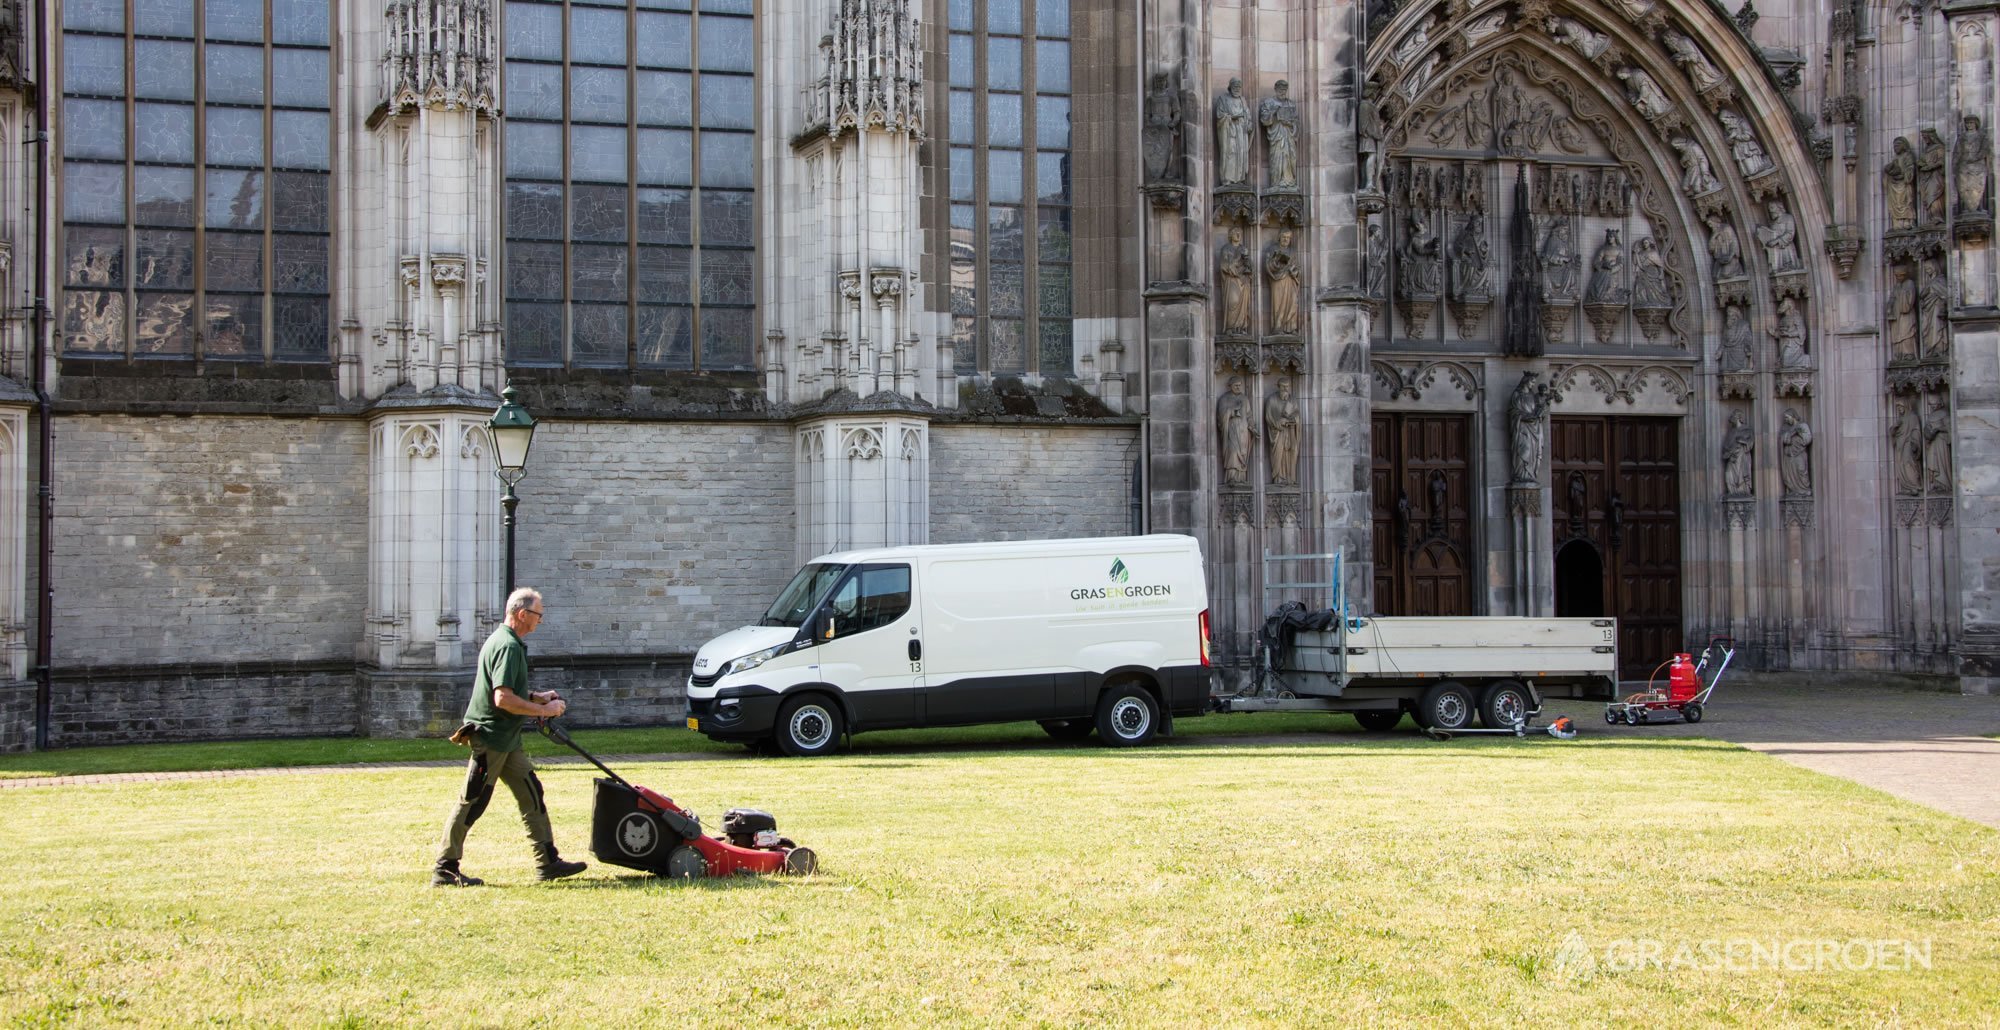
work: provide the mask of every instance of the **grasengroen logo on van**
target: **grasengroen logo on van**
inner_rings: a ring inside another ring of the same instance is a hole
[[[1128,585],[1131,574],[1129,569],[1121,559],[1114,559],[1108,576],[1113,585],[1102,587],[1077,587],[1070,592],[1071,600],[1082,601],[1105,600],[1127,601],[1154,598],[1164,599],[1172,595],[1172,586],[1165,584],[1150,584]]]

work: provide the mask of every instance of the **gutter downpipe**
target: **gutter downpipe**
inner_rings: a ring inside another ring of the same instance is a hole
[[[37,413],[37,468],[38,538],[36,574],[37,600],[35,659],[36,695],[35,750],[49,749],[52,711],[52,625],[53,593],[50,578],[52,559],[53,495],[51,479],[52,451],[51,403],[47,388],[47,299],[49,180],[50,176],[47,81],[48,19],[50,8],[44,4],[35,12],[35,102],[36,132],[31,145],[37,145],[35,171],[35,239],[37,250],[34,275],[31,352],[33,389]]]

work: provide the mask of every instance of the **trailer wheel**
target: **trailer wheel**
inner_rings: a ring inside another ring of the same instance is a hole
[[[1420,724],[1427,724],[1425,728],[1433,728],[1449,732],[1467,728],[1473,718],[1473,702],[1467,689],[1456,682],[1446,681],[1435,685],[1425,692],[1418,710]]]
[[[1528,701],[1525,689],[1519,684],[1510,680],[1501,680],[1488,685],[1483,691],[1479,704],[1480,717],[1485,727],[1492,729],[1511,729],[1527,721]]]
[[[1094,727],[1090,720],[1077,719],[1075,720],[1043,720],[1038,723],[1050,737],[1062,741],[1080,741],[1088,738]]]
[[[1688,702],[1683,708],[1682,714],[1685,721],[1691,724],[1700,722],[1703,716],[1703,706],[1697,702]]]
[[[1400,723],[1403,713],[1399,710],[1392,711],[1373,710],[1369,711],[1359,711],[1351,713],[1364,731],[1379,732],[1391,730]]]
[[[837,707],[821,695],[806,695],[787,700],[778,710],[776,732],[777,747],[785,754],[796,757],[818,756],[833,751],[838,745],[843,729],[842,718]]]
[[[1122,747],[1144,745],[1152,739],[1157,729],[1158,709],[1152,697],[1143,687],[1129,684],[1108,690],[1098,705],[1095,721],[1101,743],[1111,746]]]

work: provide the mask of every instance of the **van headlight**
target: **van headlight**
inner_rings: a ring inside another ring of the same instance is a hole
[[[787,650],[788,644],[779,644],[735,659],[725,664],[720,675],[729,675],[748,671],[758,667]]]

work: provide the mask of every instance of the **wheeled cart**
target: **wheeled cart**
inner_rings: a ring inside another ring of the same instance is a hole
[[[1678,653],[1661,667],[1668,669],[1668,682],[1666,691],[1657,690],[1652,680],[1646,690],[1606,704],[1604,719],[1609,724],[1643,725],[1651,721],[1666,721],[1653,716],[1662,713],[1673,713],[1687,723],[1700,723],[1712,696],[1734,654],[1733,639],[1717,636],[1702,651],[1698,663],[1685,653]],[[1720,663],[1704,685],[1702,675],[1718,646],[1722,649]]]

